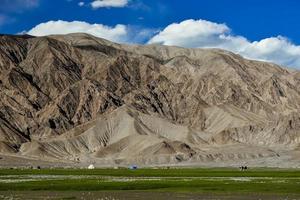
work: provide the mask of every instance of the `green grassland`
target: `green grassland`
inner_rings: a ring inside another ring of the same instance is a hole
[[[58,169],[43,169],[39,170],[35,169],[0,169],[0,177],[4,175],[90,175],[105,176],[128,177],[281,177],[285,178],[290,177],[300,177],[300,169],[289,169],[267,168],[256,168],[243,171],[233,168],[175,168],[165,169],[161,168],[157,169],[149,168],[143,168],[135,170],[132,170],[124,168],[117,169],[105,168],[95,169],[91,170],[87,169]]]
[[[246,193],[277,194],[300,194],[300,170],[278,169],[251,169],[247,171],[240,171],[237,169],[218,168],[214,169],[139,169],[135,170],[123,169],[97,169],[93,170],[79,169],[44,169],[40,170],[0,169],[0,191],[35,191],[39,190],[58,191],[111,191],[115,190],[136,191],[149,191],[190,192],[213,193]]]

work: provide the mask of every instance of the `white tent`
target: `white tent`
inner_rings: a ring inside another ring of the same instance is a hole
[[[92,164],[91,163],[88,167],[88,169],[95,169],[95,166]]]

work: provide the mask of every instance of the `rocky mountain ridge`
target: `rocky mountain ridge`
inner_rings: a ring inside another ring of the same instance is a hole
[[[98,165],[125,165],[133,162],[143,165],[199,165],[214,162],[224,165],[236,164],[240,162],[247,162],[259,165],[267,165],[281,166],[284,160],[300,166],[299,158],[300,128],[300,72],[269,63],[244,59],[240,56],[220,49],[189,49],[156,45],[139,46],[118,44],[86,34],[71,34],[42,37],[0,35],[0,154],[7,156],[18,156],[23,158],[53,161],[61,160],[78,163],[94,163]]]

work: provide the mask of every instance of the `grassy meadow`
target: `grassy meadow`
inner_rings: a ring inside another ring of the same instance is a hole
[[[117,191],[150,191],[212,193],[221,193],[239,194],[243,193],[276,194],[293,194],[300,195],[300,170],[284,169],[250,169],[246,171],[240,171],[237,169],[221,168],[209,169],[200,169],[185,168],[183,169],[139,169],[135,170],[123,169],[96,169],[92,170],[84,169],[43,169],[39,170],[35,169],[0,169],[0,193],[3,191]]]

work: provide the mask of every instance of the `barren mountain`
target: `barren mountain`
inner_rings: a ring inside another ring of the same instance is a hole
[[[274,64],[246,59],[227,51],[216,49],[193,49],[156,45],[139,46],[118,44],[86,34],[71,34],[42,37],[0,35],[0,158],[0,166],[6,161],[22,159],[57,162],[64,162],[81,165],[92,163],[99,166],[106,166],[135,164],[146,165],[199,165],[220,166],[245,164],[256,166],[300,167],[300,71],[284,68]]]

